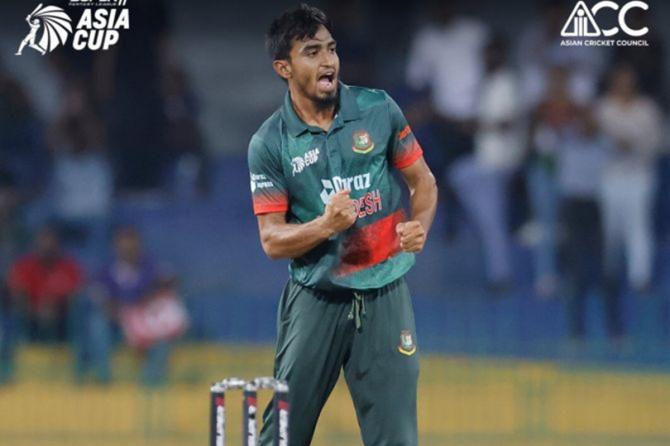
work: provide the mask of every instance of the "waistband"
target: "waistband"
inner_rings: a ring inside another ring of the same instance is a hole
[[[289,283],[293,286],[297,286],[321,298],[336,301],[350,301],[354,295],[358,295],[364,298],[371,298],[383,295],[396,289],[402,285],[405,281],[405,277],[400,277],[379,288],[366,289],[362,289],[335,287],[328,289],[309,287],[300,283],[289,277]]]

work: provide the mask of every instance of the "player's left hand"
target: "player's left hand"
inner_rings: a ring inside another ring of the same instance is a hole
[[[423,248],[426,241],[426,232],[422,224],[417,220],[413,220],[411,221],[403,222],[396,224],[396,231],[400,239],[400,247],[405,252],[420,252]]]

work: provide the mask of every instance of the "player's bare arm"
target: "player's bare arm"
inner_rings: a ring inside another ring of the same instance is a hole
[[[400,170],[410,192],[411,214],[411,220],[397,225],[396,230],[400,238],[401,249],[406,252],[420,252],[423,248],[436,211],[437,201],[437,190],[435,178],[422,157],[409,166]]]
[[[357,214],[354,202],[349,196],[349,191],[344,190],[335,194],[326,206],[323,214],[312,221],[302,224],[286,223],[286,212],[277,212],[259,215],[258,220],[260,236],[263,249],[268,256],[273,259],[300,257],[329,238],[347,229],[355,223]]]

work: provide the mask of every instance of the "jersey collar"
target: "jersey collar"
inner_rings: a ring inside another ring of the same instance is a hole
[[[343,126],[345,122],[353,121],[360,118],[360,111],[355,96],[350,87],[340,82],[339,85],[339,98],[338,111],[330,131]],[[288,129],[292,136],[298,136],[305,132],[309,131],[315,133],[321,133],[323,130],[317,127],[306,125],[297,115],[293,107],[289,92],[287,91],[285,95],[284,101],[281,112]]]

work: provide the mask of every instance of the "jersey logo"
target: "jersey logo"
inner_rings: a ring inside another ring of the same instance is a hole
[[[407,356],[411,356],[416,352],[417,348],[412,335],[411,331],[407,330],[402,330],[400,337],[401,342],[398,346],[398,351],[402,354]]]
[[[371,176],[369,172],[351,177],[344,177],[336,176],[331,179],[320,179],[323,187],[320,196],[324,204],[328,204],[332,196],[337,192],[342,190],[357,191],[369,189],[371,185]]]
[[[273,188],[274,186],[273,182],[266,177],[266,176],[262,174],[258,174],[250,173],[250,184],[251,192],[254,193],[256,189]]]
[[[373,150],[375,146],[373,141],[368,132],[363,130],[353,132],[353,143],[352,150],[357,153],[364,154],[368,153]]]
[[[292,174],[294,177],[297,173],[301,173],[305,167],[312,165],[318,161],[319,153],[319,148],[315,148],[305,153],[305,155],[301,157],[295,157],[291,160],[292,168]]]

